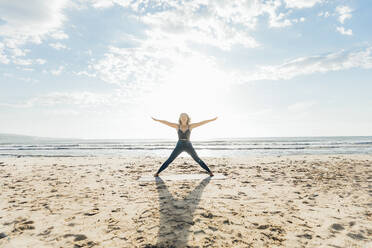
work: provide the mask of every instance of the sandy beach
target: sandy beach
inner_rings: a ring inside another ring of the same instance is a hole
[[[372,247],[372,155],[297,155],[284,157],[203,158],[214,173],[221,173],[228,177],[224,180],[214,180],[208,177],[202,180],[169,181],[160,179],[152,182],[137,181],[142,175],[152,175],[166,158],[158,157],[0,157],[0,247],[187,247]],[[161,175],[204,173],[199,165],[189,157],[178,157]]]

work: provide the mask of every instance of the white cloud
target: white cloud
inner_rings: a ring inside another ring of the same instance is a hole
[[[251,48],[261,46],[250,34],[256,27],[259,17],[267,15],[269,27],[275,28],[292,25],[292,21],[288,17],[291,11],[277,12],[282,4],[281,0],[267,1],[217,1],[201,0],[181,2],[177,1],[153,1],[149,0],[143,1],[96,0],[92,1],[87,0],[82,2],[91,4],[96,8],[108,8],[116,4],[134,11],[136,19],[147,25],[145,31],[146,37],[142,39],[127,36],[126,39],[133,40],[136,46],[129,48],[122,48],[110,46],[103,59],[98,61],[92,60],[88,69],[76,73],[79,75],[96,76],[106,82],[116,84],[125,89],[132,94],[143,91],[149,91],[165,81],[170,71],[179,67],[184,59],[197,58],[204,61],[204,66],[209,67],[214,63],[212,59],[202,55],[191,48],[193,44],[205,44],[217,47],[223,50],[229,50],[235,45],[240,45]],[[296,21],[302,23],[306,19],[302,17]],[[230,74],[224,71],[224,75]]]
[[[82,3],[86,2],[90,2],[91,5],[95,8],[105,8],[112,7],[115,3],[116,2],[120,5],[129,5],[128,1],[124,1],[106,0],[92,0],[88,1],[79,1]]]
[[[64,39],[69,37],[61,31],[62,25],[66,19],[62,12],[63,8],[66,7],[68,0],[51,0],[47,1],[41,0],[33,0],[32,3],[19,0],[14,0],[10,1],[0,1],[0,15],[3,22],[0,26],[0,35],[3,39],[3,49],[14,55],[5,59],[0,54],[1,63],[13,61],[13,63],[20,65],[29,65],[32,60],[16,58],[21,56],[25,56],[29,51],[21,49],[21,46],[30,43],[40,44],[45,38],[50,37],[57,39]]]
[[[321,12],[317,15],[320,16],[322,16],[326,18],[330,16],[330,14],[327,10],[326,12]]]
[[[43,64],[47,61],[43,59],[31,59],[23,58],[31,51],[28,49],[21,49],[16,46],[13,47],[14,43],[11,42],[7,50],[8,54],[6,54],[6,45],[3,44],[5,43],[0,43],[0,63],[7,64],[11,63],[11,62],[16,65],[28,66],[33,64],[35,63],[39,64]],[[31,69],[29,68],[23,68],[29,70]]]
[[[33,78],[27,77],[22,77],[18,76],[8,73],[4,73],[3,76],[8,78],[12,78],[18,80],[32,83],[36,83],[40,81],[38,80]],[[30,71],[28,70],[33,71],[33,69],[31,68],[22,68],[22,70],[28,71]]]
[[[94,73],[90,73],[87,71],[81,71],[77,72],[72,72],[75,74],[79,76],[83,76],[82,75],[89,77],[96,77],[96,74]]]
[[[352,10],[351,8],[345,5],[341,6],[336,7],[336,12],[339,16],[338,19],[340,23],[344,24],[344,23],[346,19],[351,19],[352,17],[352,13],[351,15]]]
[[[30,59],[29,59],[13,58],[13,61],[12,62],[17,65],[21,65],[26,66],[32,65],[33,61]]]
[[[58,76],[56,75],[60,75],[62,72],[64,68],[64,66],[59,66],[58,69],[52,70],[51,71],[52,74]]]
[[[314,101],[303,101],[301,102],[297,102],[288,106],[288,110],[289,110],[293,112],[301,112],[306,110],[314,106],[317,103]]]
[[[372,69],[372,47],[368,47],[364,49],[349,51],[342,50],[338,52],[321,55],[302,57],[290,60],[280,65],[264,66],[259,66],[258,70],[245,74],[240,75],[240,79],[238,83],[242,83],[250,81],[261,80],[285,80],[293,78],[297,76],[315,73],[322,73],[332,71],[337,71],[355,68]]]
[[[37,59],[36,58],[35,62],[41,65],[45,64],[46,62],[46,60],[44,59],[39,59],[41,58]]]
[[[67,0],[52,0],[48,1],[40,0],[36,0],[32,1],[32,4],[25,4],[25,2],[21,0],[14,0],[10,1],[0,1],[0,13],[1,17],[6,23],[0,26],[0,36],[7,37],[11,40],[15,40],[16,42],[23,43],[28,41],[38,43],[47,35],[56,32],[60,29],[65,18],[62,13],[62,9],[66,6]]]
[[[291,20],[293,23],[304,22],[306,19],[303,17],[302,17],[299,19],[296,18]]]
[[[66,49],[67,49],[67,46],[59,42],[55,42],[57,43],[49,43],[49,47],[50,46],[55,49],[57,50]]]
[[[8,58],[6,54],[4,54],[4,44],[2,43],[0,43],[0,63],[7,64],[9,64],[10,60]]]
[[[18,108],[28,108],[36,106],[48,106],[55,107],[60,106],[62,107],[73,106],[77,108],[84,108],[93,109],[99,106],[116,106],[130,103],[125,97],[122,92],[116,91],[113,93],[99,93],[84,91],[80,91],[76,92],[72,91],[67,92],[51,92],[46,94],[33,97],[27,100],[22,103],[0,103],[0,106],[4,106]]]
[[[292,25],[292,21],[288,17],[290,11],[282,12],[278,10],[282,5],[282,0],[264,1],[253,1],[249,0],[231,1],[219,1],[205,0],[183,1],[147,0],[130,1],[112,0],[81,0],[80,3],[89,4],[96,8],[106,8],[118,5],[132,10],[135,14],[136,19],[148,25],[149,30],[146,33],[148,37],[155,36],[164,38],[166,40],[184,40],[183,44],[189,42],[211,45],[228,51],[234,45],[240,45],[251,48],[257,47],[261,45],[251,36],[251,31],[256,28],[259,17],[264,16],[268,16],[268,26],[275,28],[280,28]],[[311,7],[321,0],[294,1],[286,0],[287,8],[302,8]],[[305,21],[301,17],[300,22]]]
[[[72,105],[83,106],[93,106],[101,104],[110,100],[103,94],[94,93],[90,92],[82,91],[84,92],[53,92],[48,94],[33,98],[27,102],[32,105],[40,105],[51,106],[68,104]]]
[[[352,35],[352,30],[350,29],[345,29],[345,28],[341,26],[342,27],[336,27],[336,30],[340,33],[344,35]]]
[[[11,56],[11,59],[13,60],[8,59],[7,55],[1,54],[1,47],[0,49],[0,63],[8,64],[11,62],[16,65],[27,66],[28,66],[32,65],[36,63],[41,65],[46,63],[46,60],[44,59],[28,59],[20,58],[15,56]]]
[[[27,56],[25,55],[31,51],[28,49],[24,49],[14,48],[12,49],[11,50],[11,54],[12,52],[13,56],[17,57],[20,56]]]
[[[59,40],[66,39],[70,38],[69,37],[65,32],[61,30],[58,30],[53,32],[49,35],[53,38]]]
[[[255,27],[257,14],[252,8],[256,8],[258,6],[246,6],[239,2],[237,7],[229,3],[215,3],[204,6],[203,1],[197,1],[193,2],[187,2],[183,4],[178,3],[172,8],[160,12],[148,13],[139,19],[152,28],[147,32],[148,37],[155,36],[164,38],[164,40],[185,40],[185,42],[190,42],[210,45],[218,47],[224,50],[229,50],[233,45],[238,44],[248,47],[256,47],[260,44],[249,34],[249,30]],[[242,25],[244,28],[237,29],[236,25]],[[204,7],[203,11],[199,10]]]
[[[89,71],[80,72],[79,75],[96,76],[106,82],[117,85],[125,98],[131,101],[132,104],[139,104],[143,105],[143,102],[153,101],[157,102],[148,107],[147,111],[155,105],[158,107],[169,105],[169,101],[173,101],[178,102],[178,93],[181,86],[183,89],[183,94],[191,94],[198,99],[187,106],[191,107],[195,107],[196,102],[201,101],[206,105],[203,95],[206,91],[210,92],[208,99],[218,97],[218,92],[226,92],[227,88],[226,82],[233,80],[233,76],[221,69],[217,67],[214,59],[185,49],[182,50],[178,47],[168,46],[173,42],[154,41],[149,42],[144,42],[141,47],[131,48],[124,48],[110,47],[104,58],[98,61],[92,61],[89,67]],[[169,93],[167,99],[163,98],[165,91]],[[210,100],[210,105],[214,102]],[[169,111],[173,106],[169,106]]]
[[[150,47],[124,49],[111,47],[110,52],[106,54],[104,59],[91,64],[90,68],[94,72],[85,72],[79,74],[87,74],[93,76],[97,76],[106,82],[116,84],[131,97],[134,98],[152,90],[160,87],[168,81],[171,81],[175,87],[179,85],[176,81],[184,82],[184,78],[189,78],[188,82],[194,81],[198,83],[199,78],[203,78],[204,74],[212,75],[216,74],[225,85],[231,83],[241,83],[260,80],[285,80],[293,78],[297,76],[334,71],[345,70],[353,68],[361,68],[368,69],[372,68],[372,47],[368,47],[363,49],[350,51],[340,50],[342,51],[327,54],[296,58],[279,65],[259,66],[254,70],[249,72],[237,71],[227,71],[218,67],[215,61],[211,58],[192,53],[191,51],[179,54],[174,50],[162,50],[160,46]],[[185,65],[185,61],[194,61],[195,67]],[[189,74],[194,74],[198,74],[197,78],[190,78]],[[170,80],[169,75],[175,75]],[[197,70],[200,67],[204,69]]]
[[[277,8],[281,6],[281,2],[279,1],[273,1],[271,5],[269,4],[264,6],[264,12],[267,12],[269,15],[270,16],[269,21],[269,26],[272,27],[276,27],[278,28],[283,27],[290,26],[293,24],[292,23],[289,19],[285,18],[290,12],[285,13],[281,13],[277,14]]]
[[[168,50],[157,47],[147,46],[147,44],[141,47],[135,48],[124,48],[110,47],[108,51],[103,59],[93,63],[89,67],[92,72],[85,72],[89,75],[96,75],[105,82],[118,85],[126,92],[132,96],[132,94],[139,95],[145,91],[153,88],[162,83],[165,76],[169,71],[174,63],[180,58],[180,54],[177,54],[170,46]]]
[[[213,60],[194,51],[191,47],[195,43],[212,45],[224,50],[229,50],[233,46],[237,44],[252,48],[261,45],[249,34],[255,29],[259,17],[268,15],[268,23],[270,27],[283,27],[305,21],[304,16],[297,19],[290,19],[291,10],[284,12],[280,12],[282,1],[278,0],[268,1],[216,1],[200,0],[183,2],[175,1],[153,1],[149,0],[133,1],[105,0],[80,0],[84,3],[90,3],[96,8],[106,8],[118,5],[133,10],[137,19],[147,25],[145,32],[146,37],[142,39],[127,36],[126,39],[134,39],[137,46],[129,48],[122,48],[110,46],[103,59],[97,61],[92,59],[87,70],[83,70],[74,74],[100,78],[105,82],[118,85],[131,98],[139,92],[150,91],[165,82],[170,71],[177,69],[185,58],[196,58],[205,61],[205,65],[215,66]],[[338,53],[298,58],[279,65],[269,66],[262,66],[248,75],[241,72],[234,72],[233,78],[241,78],[236,81],[269,80],[288,79],[299,75],[358,67],[366,67],[370,61],[369,47],[364,53],[342,51]],[[295,1],[285,0],[285,8],[309,8],[323,1],[318,0],[306,1]],[[321,16],[328,16],[329,12],[324,12]],[[223,71],[224,75],[231,74]],[[352,30],[343,30],[347,33]],[[59,74],[58,70],[53,74]],[[364,55],[366,60],[362,61]]]
[[[341,6],[337,6],[336,9],[336,13],[338,16],[338,21],[342,24],[344,24],[345,20],[353,18],[351,12],[353,11],[349,6],[343,5]],[[340,27],[336,27],[336,30],[343,35],[352,35],[352,29],[346,29],[342,26],[338,26]]]
[[[323,1],[321,0],[284,0],[285,3],[287,8],[309,8],[314,6],[315,4],[320,3]]]

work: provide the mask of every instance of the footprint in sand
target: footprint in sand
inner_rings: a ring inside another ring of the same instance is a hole
[[[341,231],[345,229],[341,224],[339,224],[335,223],[331,225],[331,227],[332,229],[337,231]]]
[[[87,236],[83,234],[66,234],[62,237],[66,238],[70,237],[74,237],[74,241],[79,241],[87,239]]]
[[[82,234],[65,234],[63,237],[65,238],[74,237],[73,242],[74,240],[74,247],[92,247],[98,245],[98,243],[88,240],[86,235]]]
[[[296,235],[296,236],[301,238],[312,239],[312,235],[308,234],[303,234],[301,235]]]
[[[210,219],[214,217],[214,215],[213,214],[209,212],[210,213],[201,213],[201,217],[202,216],[206,218],[209,218]]]
[[[266,229],[270,226],[268,225],[260,225],[256,228],[262,230],[265,229]]]
[[[42,232],[37,235],[38,236],[42,236],[49,235],[50,234],[52,229],[55,227],[52,226],[50,227],[49,227]]]
[[[34,224],[34,221],[30,220],[25,219],[27,218],[20,217],[13,221],[14,225],[12,232],[22,232],[26,230],[31,230],[36,228],[31,224]]]
[[[348,233],[347,236],[353,239],[359,240],[363,240],[366,239],[362,234],[358,233],[359,234],[352,233]]]
[[[98,214],[99,212],[99,208],[94,208],[90,211],[83,214],[87,216],[92,216]]]

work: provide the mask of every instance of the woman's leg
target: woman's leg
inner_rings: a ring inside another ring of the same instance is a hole
[[[186,152],[190,154],[193,159],[204,169],[209,173],[211,174],[211,172],[207,165],[205,164],[203,160],[200,159],[192,145],[191,142],[190,142],[187,147]]]
[[[156,174],[156,175],[160,173],[162,171],[167,168],[170,163],[182,152],[182,147],[180,143],[177,143],[177,144],[173,151],[169,157],[162,165],[158,170]]]

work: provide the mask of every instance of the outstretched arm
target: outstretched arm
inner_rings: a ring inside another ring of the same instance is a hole
[[[169,122],[164,120],[161,120],[151,117],[153,120],[157,121],[169,126],[174,128],[178,128],[178,124]]]
[[[209,120],[205,120],[197,123],[194,123],[190,124],[190,127],[193,128],[203,125],[209,122],[213,121],[217,119],[217,117],[214,118]]]

